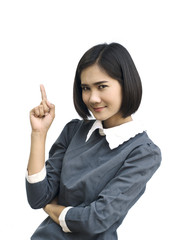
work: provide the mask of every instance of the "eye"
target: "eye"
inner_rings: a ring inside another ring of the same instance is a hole
[[[83,92],[84,91],[88,91],[90,88],[86,86],[81,86]]]
[[[98,87],[99,89],[103,89],[109,86],[105,85],[99,85]]]

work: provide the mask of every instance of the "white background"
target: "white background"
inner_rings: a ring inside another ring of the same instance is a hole
[[[171,132],[170,123],[170,78],[171,35],[169,35],[171,27],[171,18],[169,0],[115,0],[64,0],[60,1],[16,0],[0,0],[0,7],[0,122],[0,168],[0,215],[1,227],[0,234],[6,239],[28,240],[33,232],[47,215],[41,210],[32,210],[27,203],[25,188],[25,174],[30,148],[30,135],[29,112],[32,108],[40,103],[40,95],[39,86],[42,82],[45,86],[49,100],[56,105],[56,118],[48,134],[46,156],[50,147],[55,140],[65,124],[73,118],[78,118],[73,106],[72,97],[72,86],[76,66],[83,53],[92,46],[99,43],[119,42],[126,47],[132,56],[142,79],[144,91],[142,104],[135,117],[145,122],[150,136],[156,144],[160,146],[163,156],[163,161],[161,166],[147,186],[146,192],[136,205],[132,208],[118,231],[119,240],[162,240],[171,239],[170,226],[171,203],[170,184],[170,173],[171,169],[170,156],[170,136]]]

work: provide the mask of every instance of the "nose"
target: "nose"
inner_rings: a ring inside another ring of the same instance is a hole
[[[90,94],[89,99],[89,103],[93,105],[94,105],[101,102],[101,99],[99,93],[96,91],[92,91]]]

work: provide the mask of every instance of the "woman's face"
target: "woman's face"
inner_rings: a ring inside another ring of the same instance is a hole
[[[105,129],[106,128],[107,128],[119,125],[125,122],[128,119],[124,119],[119,111],[121,106],[122,100],[122,89],[120,84],[117,80],[112,78],[96,64],[93,65],[83,70],[81,74],[81,76],[82,98],[87,107],[92,113],[97,120],[99,120],[103,121]]]

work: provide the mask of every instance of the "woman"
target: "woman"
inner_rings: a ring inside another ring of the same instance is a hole
[[[84,54],[79,63],[76,71],[74,85],[74,107],[83,120],[74,119],[67,124],[50,150],[49,159],[45,162],[45,143],[48,130],[55,116],[55,106],[48,101],[44,87],[41,85],[42,103],[30,112],[30,117],[32,129],[31,140],[31,147],[26,184],[28,200],[31,207],[36,209],[41,208],[49,215],[33,234],[32,240],[68,239],[93,240],[117,240],[117,230],[129,210],[145,191],[146,184],[160,165],[161,159],[160,150],[150,139],[141,125],[132,119],[132,114],[136,112],[140,105],[142,93],[141,81],[131,56],[123,46],[117,43],[101,44],[93,47]],[[89,120],[91,112],[96,120]]]

